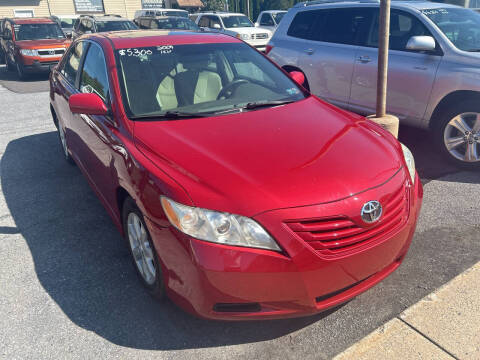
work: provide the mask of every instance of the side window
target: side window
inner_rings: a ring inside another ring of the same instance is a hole
[[[287,32],[287,35],[294,37],[305,39],[310,39],[311,30],[312,30],[318,11],[303,11],[298,13],[297,13],[291,24]]]
[[[73,85],[75,84],[76,76],[78,71],[81,58],[85,48],[86,43],[82,41],[78,43],[73,47],[70,50],[60,70],[61,74]]]
[[[351,45],[356,45],[358,42],[358,36],[360,36],[368,31],[368,27],[371,23],[371,18],[373,14],[373,9],[365,8],[341,8],[337,9],[332,9],[321,11],[319,11],[319,16],[316,20],[312,35],[312,39],[325,42],[331,43]]]
[[[391,9],[390,28],[389,50],[407,51],[406,46],[409,39],[413,36],[420,36],[424,35],[428,36],[432,36],[426,27],[416,18],[412,15],[399,10]],[[372,27],[369,38],[366,45],[372,47],[378,47],[378,38],[379,16],[377,11],[375,15],[374,25]]]
[[[218,16],[209,16],[210,20],[210,23],[209,27],[211,28],[215,28],[215,25],[218,25],[221,29],[222,27],[219,17],[218,19]]]
[[[263,26],[274,26],[274,22],[270,14],[266,13],[264,13],[261,18],[260,25]]]
[[[91,44],[85,58],[80,81],[80,91],[84,93],[94,93],[100,96],[105,102],[107,99],[109,90],[106,69],[105,60],[103,52],[99,46]]]
[[[202,16],[199,21],[198,26],[203,27],[209,27],[209,20],[207,16]]]

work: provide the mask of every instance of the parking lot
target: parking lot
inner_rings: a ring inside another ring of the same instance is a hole
[[[100,203],[77,168],[69,166],[62,158],[58,137],[50,117],[48,105],[48,83],[45,76],[35,77],[26,82],[17,82],[15,73],[7,73],[3,65],[0,69],[0,94],[1,102],[0,123],[0,315],[0,358],[193,358],[279,358],[328,359],[341,351],[477,262],[480,257],[480,213],[478,209],[479,173],[459,171],[441,160],[432,148],[426,132],[406,127],[400,127],[400,140],[412,149],[425,190],[422,212],[410,251],[401,267],[385,281],[341,307],[313,317],[259,322],[219,322],[200,320],[184,313],[169,301],[159,304],[144,291],[136,277],[126,246]]]

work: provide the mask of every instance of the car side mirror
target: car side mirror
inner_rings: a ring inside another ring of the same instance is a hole
[[[434,51],[436,47],[436,43],[434,38],[430,36],[412,36],[408,41],[406,47],[407,50],[422,51]]]
[[[260,26],[258,22],[255,22],[254,26],[257,27],[259,27]]]
[[[213,27],[215,29],[219,29],[217,30],[221,29],[221,26],[218,24],[214,24]]]
[[[305,77],[303,73],[299,71],[293,71],[289,73],[289,74],[293,81],[295,81],[298,85],[303,86],[303,85],[305,81]]]
[[[106,105],[102,99],[96,94],[90,93],[80,93],[71,95],[69,99],[69,106],[72,113],[84,114],[91,115],[108,115],[109,111]]]

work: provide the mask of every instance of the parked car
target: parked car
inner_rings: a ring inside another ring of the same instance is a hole
[[[65,36],[57,23],[49,18],[10,18],[5,20],[4,29],[2,36],[2,45],[5,62],[9,71],[16,71],[20,79],[26,78],[30,73],[50,71],[58,62],[71,42]]]
[[[200,28],[206,31],[224,33],[238,38],[246,42],[261,51],[264,51],[268,42],[271,37],[271,31],[262,29],[256,29],[247,16],[240,13],[214,12],[204,12],[204,13],[191,14],[191,19],[195,21]]]
[[[82,15],[76,20],[72,34],[74,39],[84,34],[103,32],[117,31],[126,30],[135,30],[139,28],[131,21],[118,15],[110,15],[106,15],[98,16]]]
[[[4,64],[5,62],[5,57],[3,49],[3,40],[1,36],[3,35],[4,28],[5,18],[0,18],[0,64]]]
[[[292,73],[290,77],[262,54],[238,39],[220,34],[144,31],[95,34],[77,39],[51,76],[50,84],[51,109],[65,159],[78,165],[126,239],[139,278],[150,293],[161,299],[166,293],[185,310],[206,318],[223,319],[257,319],[298,316],[316,313],[346,301],[376,284],[396,269],[405,257],[413,235],[422,200],[422,188],[410,151],[383,129],[362,117],[339,109],[311,95],[296,83],[304,81],[302,73]]]
[[[142,10],[137,10],[134,15],[134,22],[136,21],[135,20],[141,17],[148,16],[165,16],[184,17],[188,17],[188,13],[186,10],[176,9],[140,9]]]
[[[58,16],[51,16],[51,18],[57,22],[60,26],[62,30],[67,37],[71,37],[72,35],[73,28],[76,20],[80,16],[76,15],[60,15]]]
[[[480,82],[476,80],[480,69],[480,15],[470,10],[449,5],[418,1],[396,1],[392,3],[391,15],[387,107],[388,112],[398,116],[403,123],[431,130],[436,146],[445,157],[461,167],[480,168],[480,100]],[[305,85],[315,94],[331,103],[364,115],[375,113],[376,94],[378,28],[378,3],[358,1],[321,4],[306,3],[295,6],[285,16],[268,46],[269,56],[287,71],[302,71],[306,77]]]
[[[283,10],[268,10],[266,11],[262,11],[259,15],[255,23],[255,27],[265,29],[274,32],[278,26],[283,16],[288,12]]]
[[[147,16],[136,18],[136,24],[141,29],[149,29],[170,30],[172,31],[177,30],[196,31],[200,31],[200,28],[193,21],[188,18],[183,17],[165,16],[155,17]]]

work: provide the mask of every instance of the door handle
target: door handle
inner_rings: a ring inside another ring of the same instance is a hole
[[[312,55],[314,52],[315,51],[311,48],[307,49],[305,51],[308,55]]]
[[[369,56],[360,56],[356,59],[360,62],[363,63],[367,63],[371,62],[371,60]]]

